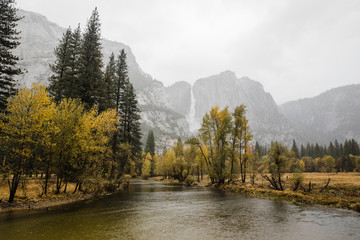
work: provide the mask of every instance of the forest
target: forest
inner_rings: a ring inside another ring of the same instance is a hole
[[[66,192],[68,183],[76,183],[75,191],[93,192],[112,191],[120,186],[122,176],[129,171],[130,165],[140,169],[141,142],[140,119],[135,90],[128,77],[127,71],[126,54],[124,50],[120,51],[116,57],[112,54],[105,68],[103,64],[103,59],[101,51],[101,33],[99,15],[96,7],[89,19],[85,30],[81,32],[80,25],[76,30],[67,29],[55,50],[56,61],[51,65],[52,74],[48,88],[39,84],[35,84],[30,88],[17,89],[14,77],[23,71],[16,66],[19,57],[12,55],[11,50],[20,44],[16,24],[20,18],[16,16],[16,10],[13,5],[14,1],[7,1],[1,4],[1,14],[8,17],[2,20],[6,29],[2,29],[1,42],[6,43],[7,59],[1,57],[1,93],[0,97],[1,107],[0,135],[2,164],[0,169],[3,180],[7,182],[9,189],[9,202],[13,202],[20,184],[25,189],[27,181],[39,177],[43,180],[40,196],[47,195],[50,181],[55,178],[56,189],[54,193]]]

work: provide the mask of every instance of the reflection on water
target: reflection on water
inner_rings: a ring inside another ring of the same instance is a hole
[[[17,212],[0,214],[0,239],[143,239],[302,239],[360,239],[360,215],[354,212],[322,207],[299,207],[280,201],[253,198],[249,198],[239,194],[225,193],[205,188],[177,186],[148,181],[144,182],[139,180],[131,184],[129,192],[115,194],[102,199],[70,205],[50,211]]]

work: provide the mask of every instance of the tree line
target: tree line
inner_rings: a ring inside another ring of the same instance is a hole
[[[189,139],[183,143],[180,138],[171,149],[164,149],[162,155],[152,154],[143,154],[143,162],[148,162],[143,170],[143,177],[154,176],[161,176],[175,179],[181,182],[191,183],[196,181],[200,182],[204,175],[208,175],[212,183],[223,184],[235,181],[255,183],[255,180],[259,177],[269,182],[270,186],[277,190],[284,190],[285,186],[283,177],[284,173],[294,173],[291,181],[293,190],[300,188],[303,180],[302,172],[323,172],[346,171],[346,167],[350,166],[349,171],[360,171],[360,158],[358,150],[358,145],[355,140],[345,141],[343,145],[335,141],[334,148],[334,154],[339,149],[338,156],[344,156],[336,159],[328,153],[332,151],[332,143],[327,147],[319,147],[322,154],[314,158],[301,154],[294,140],[291,148],[278,142],[272,142],[269,148],[261,145],[257,142],[253,146],[251,133],[246,116],[246,109],[245,105],[240,105],[231,113],[227,107],[223,109],[216,107],[212,108],[203,118],[199,134]],[[316,152],[317,145],[308,144],[304,152]],[[352,161],[351,165],[342,165],[347,156]]]
[[[130,173],[134,165],[136,173],[141,173],[142,166],[141,155],[140,111],[137,103],[135,90],[128,76],[125,50],[121,50],[118,55],[112,54],[105,68],[101,51],[101,34],[99,14],[96,8],[87,22],[86,29],[82,32],[79,25],[75,30],[68,28],[63,35],[54,51],[56,59],[51,66],[52,74],[47,88],[38,84],[34,84],[31,89],[25,88],[16,91],[14,76],[21,72],[16,66],[17,58],[10,53],[19,43],[18,33],[15,29],[16,23],[20,18],[16,16],[16,11],[13,0],[1,0],[0,4],[1,18],[0,30],[5,34],[1,36],[2,52],[5,48],[8,59],[1,58],[1,73],[0,77],[1,85],[1,106],[0,139],[2,147],[0,152],[2,161],[1,172],[9,187],[9,202],[13,201],[20,181],[39,175],[44,176],[43,189],[43,194],[47,194],[50,180],[55,177],[56,193],[62,191],[66,192],[68,183],[72,182],[76,183],[75,190],[91,191],[114,190],[120,183],[120,178],[126,173]],[[11,43],[6,47],[7,41]]]
[[[305,147],[302,143],[300,149],[294,139],[290,149],[294,154],[296,161],[292,164],[297,165],[301,164],[303,171],[308,172],[327,172],[331,171],[342,172],[347,172],[360,171],[360,164],[359,160],[360,152],[359,144],[353,139],[349,140],[345,140],[344,143],[339,143],[336,139],[333,144],[331,140],[328,146],[324,145],[320,145],[317,143],[313,144],[307,143]],[[255,147],[255,151],[259,152],[259,155],[262,156],[267,155],[269,150],[265,146],[261,146],[260,144],[256,143]],[[292,166],[291,171],[296,168]]]

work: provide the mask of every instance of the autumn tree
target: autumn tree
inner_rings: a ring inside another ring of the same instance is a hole
[[[271,185],[274,189],[283,191],[284,189],[282,177],[285,172],[287,171],[289,162],[290,154],[289,156],[289,151],[286,146],[276,142],[275,142],[271,145],[269,153],[267,157],[267,163],[266,163],[270,176],[266,175],[263,175],[264,178],[269,181]]]
[[[34,150],[38,150],[40,145],[49,153],[54,146],[51,138],[56,130],[53,126],[53,121],[55,114],[55,105],[51,99],[47,94],[45,87],[35,83],[31,89],[25,88],[19,91],[14,98],[9,99],[7,109],[8,113],[5,117],[4,123],[2,123],[2,132],[6,137],[6,141],[2,144],[6,146],[6,160],[5,165],[7,172],[8,183],[10,192],[9,198],[9,202],[13,202],[17,189],[18,185],[26,169],[25,170],[26,163],[32,159],[36,153]],[[45,156],[45,158],[40,160],[46,160],[50,161],[51,156]]]
[[[323,158],[324,164],[324,166],[326,170],[326,172],[332,172],[332,171],[335,167],[335,159],[331,156],[326,156]]]
[[[74,176],[78,174],[75,165],[81,150],[82,136],[83,132],[80,132],[81,128],[83,115],[85,110],[80,101],[75,99],[63,99],[58,106],[56,112],[55,123],[59,130],[59,131],[56,137],[56,141],[54,163],[54,172],[56,175],[56,192],[59,193],[61,188],[65,186],[64,192],[66,192],[67,183],[75,180]]]
[[[248,119],[246,117],[246,108],[243,104],[235,108],[233,115],[234,121],[233,128],[234,133],[236,133],[233,137],[238,140],[238,146],[237,144],[233,145],[233,151],[237,152],[240,166],[240,170],[241,180],[244,183],[246,179],[247,165],[248,160],[250,157],[247,151],[248,144],[252,137],[248,123]],[[238,151],[235,150],[237,147]],[[238,124],[235,123],[238,122]]]
[[[150,154],[151,153],[146,153],[145,156],[144,160],[143,158],[142,172],[142,176],[145,180],[146,179],[150,176],[151,172],[151,166],[152,158]]]

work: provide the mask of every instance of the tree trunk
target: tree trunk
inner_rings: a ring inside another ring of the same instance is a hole
[[[197,181],[200,182],[200,170],[198,165],[197,168]]]
[[[67,189],[68,182],[65,183],[64,191],[62,192],[66,193]]]
[[[59,194],[60,192],[60,190],[62,186],[62,177],[57,176],[56,190],[56,194]]]
[[[45,195],[47,194],[48,184],[49,179],[50,175],[49,177],[50,162],[48,162],[46,170],[45,179],[45,184],[44,191]]]
[[[10,180],[8,180],[9,188],[10,191],[9,198],[8,202],[13,202],[17,189],[21,176],[21,174],[19,173],[15,173],[17,174],[14,174],[10,185]]]
[[[79,183],[76,183],[76,186],[73,192],[73,194],[76,193],[77,189],[78,189]]]

